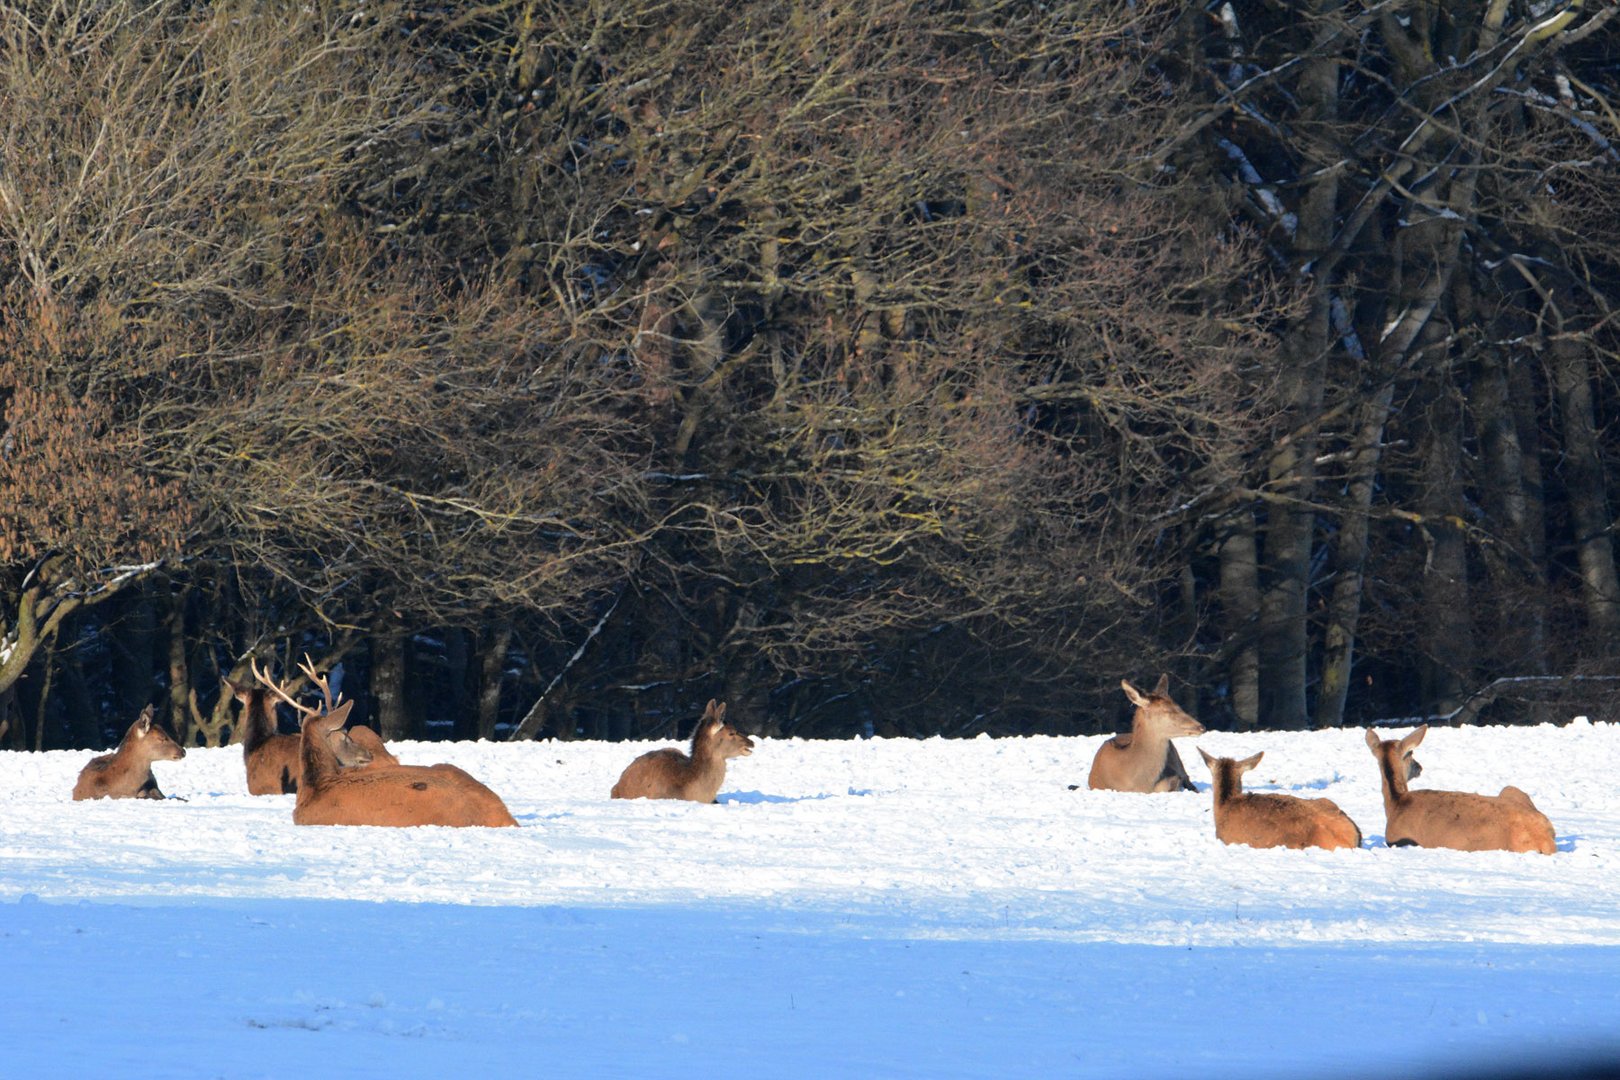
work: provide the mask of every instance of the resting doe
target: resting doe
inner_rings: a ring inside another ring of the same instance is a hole
[[[1213,811],[1217,837],[1226,844],[1244,844],[1251,847],[1322,848],[1327,849],[1360,848],[1362,837],[1359,828],[1332,800],[1324,798],[1303,798],[1281,793],[1243,793],[1242,776],[1257,766],[1263,757],[1263,751],[1243,760],[1213,757],[1198,748],[1213,777]]]
[[[185,756],[185,750],[160,727],[153,723],[154,708],[149,704],[128,730],[113,752],[95,757],[81,771],[72,792],[74,801],[104,798],[131,798],[164,799],[151,768],[153,761],[179,760]]]
[[[724,720],[726,705],[711,699],[692,736],[690,756],[672,747],[643,753],[627,767],[611,791],[611,797],[618,799],[678,799],[713,804],[724,780],[727,759],[751,755],[755,742]]]
[[[1165,673],[1151,693],[1143,694],[1125,679],[1120,686],[1136,707],[1130,732],[1117,735],[1102,744],[1095,755],[1088,779],[1088,788],[1136,792],[1162,792],[1195,789],[1170,739],[1201,734],[1206,730],[1198,721],[1183,711],[1168,695],[1168,677]]]
[[[1523,791],[1510,785],[1495,796],[1443,790],[1410,790],[1408,780],[1423,771],[1411,753],[1428,732],[1425,724],[1399,740],[1381,740],[1374,730],[1366,731],[1366,741],[1380,769],[1386,815],[1386,843],[1390,846],[1440,847],[1467,851],[1500,850],[1553,854],[1557,850],[1553,826]]]

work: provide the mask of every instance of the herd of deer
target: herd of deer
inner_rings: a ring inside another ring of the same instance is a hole
[[[242,708],[244,758],[250,794],[295,794],[294,823],[303,825],[450,826],[514,826],[518,824],[498,794],[452,764],[402,765],[373,730],[363,725],[346,726],[353,702],[337,700],[306,658],[302,671],[324,698],[320,708],[302,704],[255,664],[256,686],[224,681]],[[1382,740],[1370,729],[1365,738],[1382,775],[1387,845],[1555,853],[1554,827],[1522,790],[1508,785],[1497,796],[1409,788],[1409,781],[1423,771],[1412,755],[1428,730],[1423,725],[1399,740]],[[1260,763],[1263,752],[1239,761],[1199,752],[1211,772],[1216,837],[1225,843],[1264,847],[1360,848],[1361,829],[1330,799],[1242,791],[1242,776]],[[1195,790],[1171,739],[1204,733],[1205,728],[1170,699],[1167,675],[1147,694],[1123,680],[1121,686],[1135,708],[1131,731],[1109,739],[1097,750],[1088,779],[1088,788],[1146,793]],[[730,759],[750,755],[755,743],[725,720],[725,704],[710,701],[693,734],[689,753],[669,747],[642,754],[625,768],[610,797],[715,801]],[[80,771],[72,799],[164,798],[152,773],[152,762],[182,759],[186,751],[156,725],[149,705],[112,753],[96,757]],[[277,702],[289,703],[302,717],[299,735],[276,733]]]
[[[1556,850],[1553,826],[1521,789],[1507,785],[1496,797],[1456,791],[1410,789],[1409,781],[1422,773],[1412,752],[1428,732],[1426,724],[1397,740],[1382,740],[1370,729],[1365,738],[1380,770],[1386,819],[1385,838],[1389,846],[1439,847],[1469,851],[1500,850],[1553,854]],[[1360,848],[1362,831],[1332,800],[1273,793],[1247,794],[1242,789],[1242,775],[1260,764],[1263,752],[1242,760],[1213,757],[1199,749],[1212,777],[1213,811],[1217,838],[1226,843],[1262,847]],[[1131,731],[1108,740],[1098,749],[1089,778],[1089,788],[1144,792],[1194,790],[1170,739],[1204,733],[1204,727],[1169,698],[1167,676],[1149,693],[1142,693],[1125,680],[1120,684],[1135,707]]]

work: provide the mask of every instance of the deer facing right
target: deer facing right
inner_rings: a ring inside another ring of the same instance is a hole
[[[1373,729],[1366,730],[1366,741],[1380,769],[1386,815],[1386,842],[1390,847],[1411,845],[1471,851],[1498,850],[1552,854],[1557,850],[1552,822],[1535,807],[1528,795],[1516,787],[1506,785],[1497,796],[1454,791],[1409,789],[1408,780],[1422,772],[1412,753],[1428,732],[1425,724],[1398,740],[1382,740]]]
[[[1305,798],[1279,793],[1243,793],[1242,776],[1257,766],[1263,758],[1263,751],[1243,760],[1213,757],[1198,748],[1213,777],[1213,812],[1217,838],[1227,844],[1243,844],[1251,847],[1322,848],[1327,849],[1360,848],[1362,837],[1359,828],[1331,799]]]
[[[724,782],[727,759],[751,755],[755,743],[724,720],[726,705],[711,699],[692,736],[690,755],[672,747],[651,751],[636,758],[624,771],[610,793],[615,799],[678,799],[706,803],[716,802],[719,789]]]
[[[185,750],[160,727],[153,723],[154,708],[149,704],[128,730],[113,752],[95,757],[81,770],[72,792],[72,799],[76,801],[104,798],[128,798],[165,799],[152,772],[152,762],[179,760],[185,757]]]
[[[1202,734],[1206,729],[1168,696],[1168,674],[1162,676],[1152,693],[1144,694],[1124,679],[1120,685],[1135,707],[1131,731],[1117,735],[1102,744],[1095,755],[1088,779],[1088,788],[1136,792],[1162,792],[1195,789],[1172,743],[1171,738]]]

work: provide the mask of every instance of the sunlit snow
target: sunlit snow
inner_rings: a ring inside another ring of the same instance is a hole
[[[719,805],[609,801],[608,788],[645,743],[398,744],[405,763],[455,762],[502,794],[521,829],[295,828],[291,796],[248,797],[239,748],[199,750],[155,768],[169,801],[70,802],[69,790],[90,752],[0,753],[0,960],[10,997],[0,1014],[0,1077],[563,1076],[852,1076],[1367,1077],[1620,1061],[1620,726],[1579,721],[1562,727],[1434,729],[1419,749],[1424,786],[1491,792],[1519,785],[1555,823],[1560,853],[1548,856],[1385,848],[1378,777],[1360,731],[1207,735],[1180,743],[1199,794],[1133,795],[1082,788],[1100,737],[846,742],[762,740],[752,757],[732,761]],[[1192,745],[1229,757],[1266,751],[1247,787],[1334,799],[1363,829],[1364,849],[1332,853],[1230,848],[1214,839],[1206,772]]]

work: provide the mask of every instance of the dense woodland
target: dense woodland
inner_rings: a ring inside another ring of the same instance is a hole
[[[0,747],[104,747],[151,701],[188,746],[229,741],[236,714],[220,677],[311,655],[387,738],[678,738],[714,697],[744,731],[805,737],[1108,731],[1128,715],[1118,681],[1172,673],[1172,693],[1211,728],[1338,726],[1397,716],[1508,721],[1616,712],[1620,591],[1610,479],[1620,477],[1620,67],[1615,4],[1564,0],[1433,3],[906,0],[532,0],[449,4],[0,2]]]

